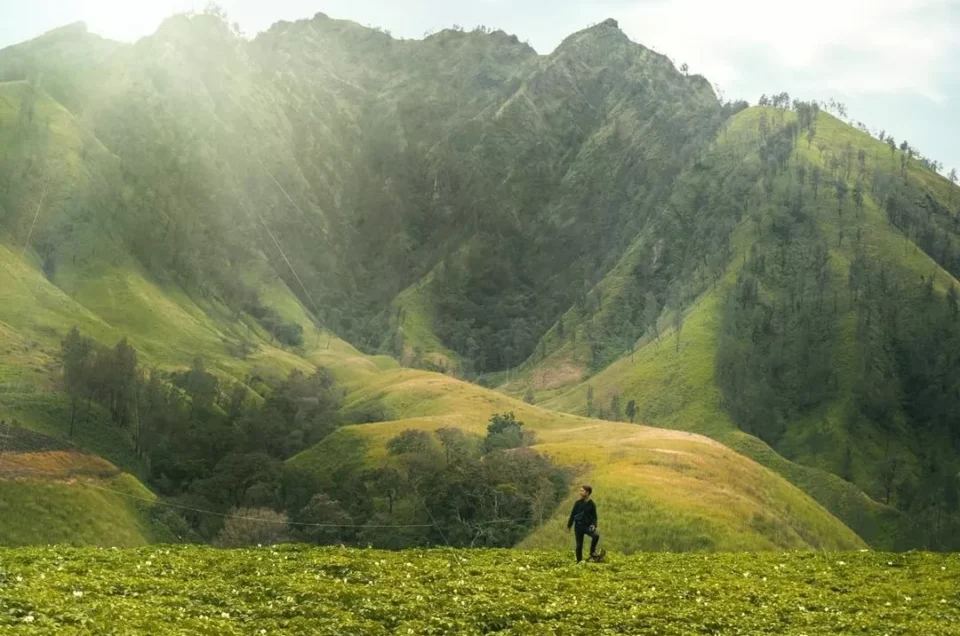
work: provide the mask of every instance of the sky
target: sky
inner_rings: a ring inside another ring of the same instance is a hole
[[[850,116],[876,130],[885,130],[899,141],[906,139],[924,155],[960,170],[960,0],[807,0],[790,3],[761,0],[387,0],[221,0],[217,3],[250,37],[277,21],[312,17],[317,12],[389,30],[395,37],[414,38],[456,24],[469,28],[482,24],[515,34],[542,54],[549,53],[569,34],[612,16],[630,38],[669,56],[678,65],[684,63],[719,87],[726,99],[743,98],[754,104],[761,94],[785,91],[802,100],[835,98],[847,105]],[[63,24],[84,20],[91,31],[113,39],[132,41],[154,31],[164,17],[178,12],[205,9],[207,0],[0,0],[0,47],[23,41]]]

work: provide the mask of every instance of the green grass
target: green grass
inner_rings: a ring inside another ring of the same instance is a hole
[[[401,335],[403,344],[403,362],[413,361],[416,352],[420,353],[423,362],[429,362],[438,367],[456,371],[460,365],[460,356],[445,346],[435,334],[433,310],[430,294],[430,286],[433,274],[429,274],[421,280],[401,292],[393,302],[391,322],[389,333]],[[402,311],[402,320],[398,320],[397,310]]]
[[[661,636],[758,634],[783,635],[924,634],[946,636],[960,634],[960,556],[919,553],[896,555],[877,553],[676,554],[610,555],[607,564],[573,565],[570,551],[442,550],[392,552],[295,546],[225,551],[208,548],[160,546],[131,550],[40,548],[0,551],[0,628],[26,634],[123,632],[158,634],[289,634],[377,636],[391,634],[567,634],[645,634]]]
[[[171,541],[173,537],[149,520],[149,504],[119,493],[124,493],[140,498],[153,498],[152,494],[130,474],[122,474],[106,480],[80,479],[67,481],[30,479],[0,479],[0,544],[10,546],[54,544],[83,545],[110,547],[134,547],[157,541]],[[114,492],[105,491],[100,488],[106,488]]]

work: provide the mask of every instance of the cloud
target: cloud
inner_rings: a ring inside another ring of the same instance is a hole
[[[639,42],[652,46],[725,87],[734,88],[749,85],[749,76],[765,75],[758,68],[776,69],[781,76],[814,79],[819,86],[855,94],[915,94],[937,103],[946,99],[939,87],[958,53],[955,34],[960,30],[960,0],[807,0],[802,3],[773,3],[768,0],[642,0],[630,4],[619,2],[611,8],[626,33]]]

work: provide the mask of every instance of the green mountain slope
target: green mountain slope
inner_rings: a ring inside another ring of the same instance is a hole
[[[957,235],[953,233],[950,183],[874,139],[821,112],[803,130],[791,128],[797,113],[758,108],[737,115],[697,167],[680,177],[664,224],[641,235],[610,274],[591,293],[592,303],[570,310],[542,341],[545,356],[533,357],[504,388],[518,396],[530,390],[545,407],[618,419],[632,415],[637,421],[706,434],[769,466],[805,490],[876,546],[911,545],[919,528],[956,510],[957,431],[945,414],[957,400],[951,341],[959,336],[955,309]],[[669,217],[675,217],[687,239],[681,265],[672,269],[662,256],[672,237]],[[953,533],[939,520],[922,541],[927,545],[946,545]],[[868,500],[849,481],[900,512]],[[684,228],[684,215],[703,210],[702,215]],[[931,245],[936,261],[918,248],[918,243]],[[709,199],[701,199],[700,184],[709,184]],[[701,232],[717,244],[696,241]]]

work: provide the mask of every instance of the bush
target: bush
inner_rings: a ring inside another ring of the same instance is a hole
[[[333,500],[328,495],[320,493],[313,496],[308,504],[303,508],[297,520],[302,523],[319,524],[324,525],[306,526],[300,529],[300,533],[304,538],[312,543],[323,545],[331,545],[344,543],[350,539],[354,529],[348,527],[354,523],[350,515],[341,508],[338,502]]]
[[[213,542],[216,547],[229,548],[246,547],[260,545],[272,545],[289,541],[289,529],[287,516],[269,509],[261,508],[235,508],[229,513],[233,516],[228,517],[222,529]]]

